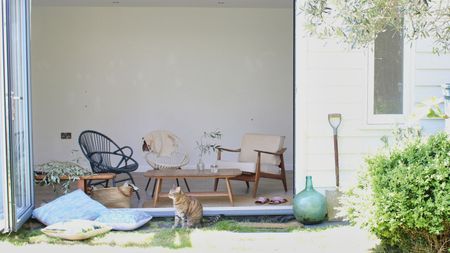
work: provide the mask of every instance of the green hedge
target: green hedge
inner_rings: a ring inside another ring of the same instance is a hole
[[[450,141],[448,135],[443,132],[425,139],[421,138],[414,138],[392,148],[386,149],[367,159],[367,170],[360,177],[358,186],[349,191],[344,199],[344,206],[348,212],[348,218],[353,222],[368,228],[386,243],[393,245],[407,252],[449,252],[450,244]]]

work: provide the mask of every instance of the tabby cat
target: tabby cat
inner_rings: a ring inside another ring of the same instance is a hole
[[[189,228],[193,227],[197,227],[201,224],[203,215],[203,208],[200,202],[196,199],[192,197],[188,196],[182,191],[180,187],[173,186],[169,192],[168,197],[172,199],[175,210],[175,220],[174,224],[171,228],[176,228],[181,221],[182,228],[188,227]]]

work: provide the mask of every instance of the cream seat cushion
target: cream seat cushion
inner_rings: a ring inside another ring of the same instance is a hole
[[[217,164],[219,169],[239,169],[243,172],[255,173],[256,171],[256,163],[252,162],[238,162],[219,160],[215,163]],[[280,174],[281,170],[278,166],[270,164],[265,163],[261,163],[261,171],[266,173],[275,174]]]
[[[239,162],[247,162],[256,163],[257,157],[257,153],[253,150],[259,150],[271,152],[275,153],[276,152],[283,148],[285,138],[284,136],[257,134],[248,133],[243,136],[241,143],[241,151],[239,155]],[[261,164],[279,165],[281,161],[279,156],[272,155],[266,154],[261,154]]]

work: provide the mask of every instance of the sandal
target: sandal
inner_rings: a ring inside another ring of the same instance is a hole
[[[255,204],[261,204],[261,205],[265,204],[269,202],[269,199],[264,197],[259,197],[255,202]]]
[[[288,202],[288,200],[284,198],[280,197],[274,197],[269,200],[269,204],[271,204],[275,205],[284,203]]]

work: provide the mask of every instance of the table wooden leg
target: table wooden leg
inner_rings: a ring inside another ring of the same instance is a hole
[[[226,183],[227,187],[228,194],[231,205],[234,206],[233,198],[232,193],[231,185],[229,179],[227,178],[225,178]]]
[[[86,180],[80,178],[77,182],[77,185],[78,189],[83,190],[81,191],[86,192]]]
[[[154,195],[153,200],[154,201],[153,206],[156,207],[159,196],[159,194],[161,190],[162,179],[160,178],[156,178],[156,187]]]

